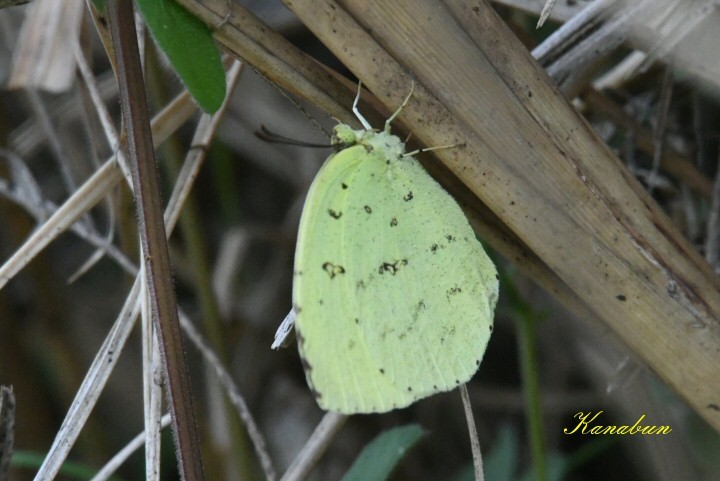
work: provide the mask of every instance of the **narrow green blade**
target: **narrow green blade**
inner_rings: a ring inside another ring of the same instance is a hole
[[[412,424],[384,432],[378,436],[364,448],[351,467],[341,481],[385,481],[393,469],[406,452],[419,440],[423,433],[422,428],[416,424]]]
[[[159,47],[164,51],[173,67],[190,93],[204,111],[211,113],[216,112],[224,99],[226,87],[224,70],[222,65],[219,51],[207,26],[173,0],[136,0],[136,4],[145,20],[152,35]]]

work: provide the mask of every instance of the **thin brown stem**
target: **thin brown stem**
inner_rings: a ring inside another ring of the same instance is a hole
[[[125,146],[131,170],[135,196],[138,221],[138,230],[140,234],[152,316],[161,340],[160,344],[167,384],[167,392],[178,459],[178,468],[182,480],[194,481],[204,479],[186,364],[179,325],[176,301],[172,281],[157,171],[156,167],[135,26],[132,3],[127,1],[109,0],[107,6],[116,61],[123,121],[126,129],[127,142]]]

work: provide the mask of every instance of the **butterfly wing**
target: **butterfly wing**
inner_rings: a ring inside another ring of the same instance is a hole
[[[348,236],[354,223],[359,221],[356,210],[351,207],[361,193],[355,189],[350,190],[356,179],[370,177],[374,162],[369,162],[365,147],[358,145],[343,150],[329,158],[318,173],[308,193],[300,224],[296,251],[293,290],[293,302],[296,315],[295,325],[299,349],[308,383],[321,407],[340,412],[367,412],[380,403],[386,392],[393,387],[388,381],[377,375],[360,327],[356,321],[358,305],[354,293],[357,271],[349,266],[354,262],[353,256],[362,252],[353,252]],[[372,232],[366,232],[362,235],[366,237]]]
[[[359,254],[348,264],[360,279],[356,286],[355,295],[363,337],[379,375],[389,380],[397,394],[386,398],[377,408],[383,410],[399,407],[437,392],[449,390],[470,379],[479,366],[492,329],[492,318],[497,296],[498,283],[496,271],[454,199],[432,179],[414,158],[404,157],[388,165],[384,175],[382,194],[378,193],[376,201],[368,204],[373,213],[367,216],[367,226],[357,223],[348,226],[350,239],[357,239],[364,230],[377,233],[372,242],[355,242],[350,248]],[[367,182],[378,182],[377,174]]]
[[[388,159],[382,149],[371,151],[360,145],[345,149],[328,160],[312,186],[304,209],[297,249],[294,298],[299,345],[309,383],[323,408],[343,412],[382,412],[407,405],[420,398],[452,388],[467,381],[477,369],[492,329],[492,313],[497,297],[497,273],[456,202],[410,157]]]

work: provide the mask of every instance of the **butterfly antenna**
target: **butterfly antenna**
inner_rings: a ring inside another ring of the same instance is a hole
[[[414,79],[411,83],[411,88],[409,93],[403,102],[400,106],[391,116],[391,117],[386,120],[385,127],[385,133],[390,131],[391,124],[404,107],[406,106],[410,99],[413,93],[414,89]]]
[[[255,132],[255,136],[265,141],[273,143],[300,146],[304,147],[323,148],[333,147],[336,144],[326,144],[312,143],[286,137],[271,131],[261,124],[261,126],[259,130]]]
[[[364,129],[368,130],[372,130],[372,127],[366,119],[362,116],[357,108],[361,93],[362,85],[361,81],[358,81],[358,91],[355,99],[353,105],[352,110],[362,125]]]

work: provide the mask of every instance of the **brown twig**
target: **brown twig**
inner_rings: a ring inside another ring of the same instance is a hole
[[[135,26],[132,3],[119,0],[110,0],[107,5],[116,60],[123,121],[126,128],[127,138],[126,150],[131,168],[141,244],[144,254],[144,264],[153,320],[160,337],[160,344],[167,384],[167,391],[181,479],[191,481],[198,481],[204,479],[189,382],[178,318],[177,308],[172,281],[159,187],[158,174],[155,164],[153,147]]]

